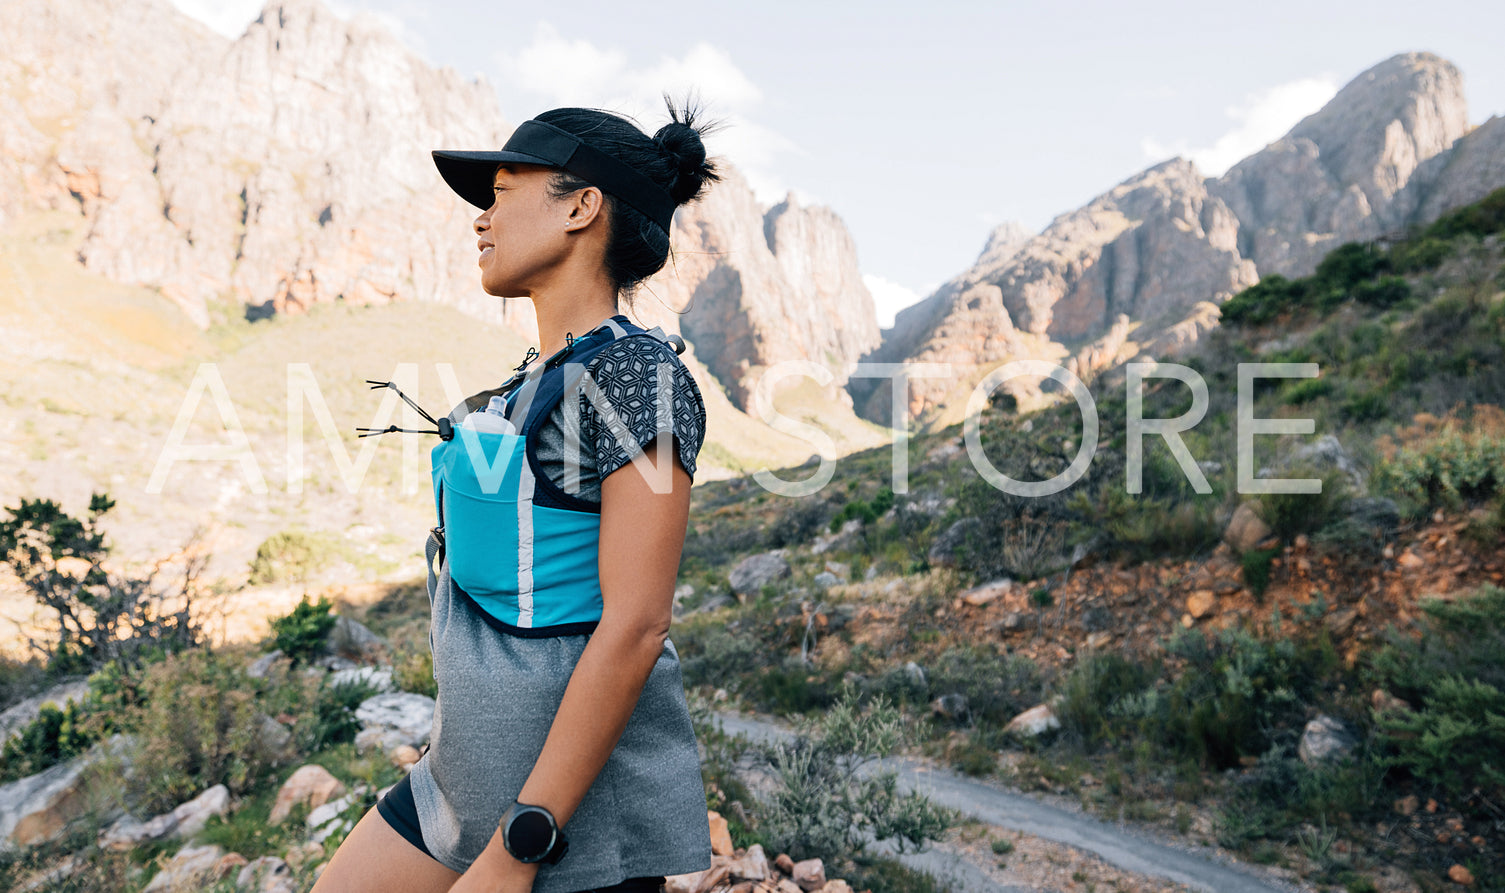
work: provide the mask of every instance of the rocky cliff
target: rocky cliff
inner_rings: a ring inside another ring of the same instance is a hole
[[[448,192],[428,159],[432,148],[500,146],[508,133],[490,86],[430,66],[372,20],[339,18],[314,0],[275,0],[237,41],[213,34],[160,0],[15,0],[0,6],[0,28],[8,40],[0,75],[0,223],[39,208],[77,210],[88,233],[78,257],[88,270],[115,280],[158,288],[202,327],[208,325],[210,302],[229,296],[253,316],[293,312],[334,299],[360,304],[418,300],[444,303],[533,337],[532,311],[526,300],[501,302],[479,291],[469,230],[475,211]],[[802,207],[791,198],[765,213],[735,172],[705,206],[683,211],[675,232],[676,262],[649,284],[636,309],[671,329],[682,328],[744,407],[746,372],[785,358],[814,359],[838,371],[878,343],[872,300],[860,280],[852,240],[830,209]]]
[[[1433,218],[1505,183],[1505,120],[1495,118],[1469,132],[1460,74],[1452,64],[1428,53],[1392,57],[1353,79],[1321,110],[1298,123],[1286,136],[1236,165],[1221,178],[1205,179],[1188,160],[1173,159],[1138,174],[1076,211],[1058,217],[1041,233],[1024,241],[995,235],[974,265],[900,316],[870,360],[952,363],[954,379],[917,381],[911,386],[910,413],[955,421],[971,386],[996,365],[1015,359],[1052,359],[1085,376],[1140,354],[1163,356],[1184,350],[1217,321],[1216,305],[1267,274],[1304,275],[1331,248],[1346,241],[1375,238]],[[865,416],[886,422],[890,404],[887,388],[858,380],[850,386]],[[1026,382],[1011,388],[1019,396],[1035,393]]]

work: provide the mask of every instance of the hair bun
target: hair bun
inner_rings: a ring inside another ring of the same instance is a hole
[[[708,161],[702,135],[715,129],[716,125],[696,127],[695,122],[701,112],[689,102],[677,109],[667,93],[664,98],[672,120],[656,132],[653,139],[669,161],[670,177],[667,189],[675,204],[684,204],[694,200],[701,194],[707,183],[721,180],[713,164]]]

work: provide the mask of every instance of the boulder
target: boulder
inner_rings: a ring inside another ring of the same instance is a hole
[[[969,537],[981,528],[982,522],[977,518],[964,518],[955,522],[935,538],[927,554],[929,565],[936,567],[954,567],[957,563],[959,556]]]
[[[266,714],[260,714],[257,719],[260,738],[270,751],[277,754],[285,754],[292,743],[292,732],[284,725]]]
[[[326,637],[326,646],[332,653],[357,659],[365,658],[384,649],[387,644],[385,639],[377,635],[361,623],[349,617],[340,615]]]
[[[1211,614],[1216,604],[1216,596],[1211,590],[1198,590],[1191,593],[1186,599],[1186,612],[1195,619],[1201,619]]]
[[[1312,469],[1319,476],[1335,471],[1341,473],[1354,493],[1363,493],[1366,487],[1366,478],[1360,467],[1335,436],[1328,434],[1311,443],[1296,448],[1277,466],[1283,477],[1285,471],[1303,468]],[[1260,477],[1270,476],[1262,469]]]
[[[960,693],[950,693],[941,696],[932,701],[930,707],[934,716],[954,721],[960,721],[966,719],[968,712],[968,702],[966,696]]]
[[[217,844],[194,847],[184,847],[155,875],[150,883],[143,889],[143,893],[176,893],[180,891],[201,890],[210,886],[219,879],[225,852]]]
[[[1461,864],[1453,864],[1448,870],[1447,874],[1448,878],[1451,882],[1460,886],[1471,886],[1475,883],[1475,878],[1470,870]]]
[[[1305,765],[1314,766],[1327,762],[1336,761],[1351,752],[1358,742],[1356,737],[1342,721],[1324,714],[1308,722],[1303,731],[1298,747],[1298,756]]]
[[[974,607],[982,607],[1008,594],[1013,588],[1014,584],[1011,579],[1005,578],[989,582],[965,591],[958,596],[965,603]]]
[[[734,852],[732,841],[729,832],[729,827],[726,819],[714,811],[708,811],[709,831],[713,854],[729,856]]]
[[[822,571],[813,578],[813,584],[822,589],[826,589],[841,582],[837,576],[827,571]]]
[[[369,788],[361,785],[354,790],[343,796],[325,803],[310,811],[306,823],[311,832],[310,840],[315,843],[322,843],[328,837],[335,833],[345,834],[354,826],[354,820],[342,818],[342,814],[359,800]]]
[[[749,595],[755,595],[765,586],[775,581],[790,576],[790,566],[779,550],[775,550],[747,557],[738,563],[729,574],[729,583],[734,593],[743,598]]]
[[[282,859],[269,856],[264,856],[249,862],[242,867],[236,878],[237,889],[251,893],[297,893],[298,888],[289,865]]]
[[[311,810],[318,808],[334,797],[340,796],[345,790],[344,784],[321,766],[308,764],[298,768],[281,787],[268,818],[268,824],[278,825],[287,818],[296,805],[305,805]]]
[[[328,682],[331,686],[336,685],[363,684],[382,692],[387,692],[393,690],[392,672],[390,668],[382,668],[370,666],[363,666],[355,668],[336,671],[329,676]]]
[[[86,814],[90,807],[90,768],[96,763],[109,757],[124,759],[129,747],[129,738],[117,734],[107,741],[96,745],[87,753],[34,774],[0,786],[0,851],[16,846],[30,846],[56,839],[66,830],[70,823]]]
[[[1060,722],[1051,704],[1040,704],[1017,715],[1005,726],[1005,732],[1025,737],[1035,737],[1060,727]]]
[[[923,668],[914,661],[909,661],[904,664],[902,668],[907,680],[913,685],[920,688],[924,688],[928,686],[927,677]]]
[[[228,814],[231,797],[225,785],[220,784],[207,789],[195,798],[181,804],[174,809],[144,822],[138,822],[128,817],[118,820],[102,834],[99,843],[103,847],[127,852],[143,844],[172,837],[191,837],[203,829],[211,816]]]
[[[819,893],[852,893],[850,886],[844,879],[832,879],[827,882]]]
[[[264,678],[269,672],[277,660],[281,659],[285,656],[281,650],[274,650],[261,656],[249,665],[246,674],[252,678]]]
[[[826,879],[823,862],[818,857],[793,863],[792,881],[807,893],[812,893],[821,889],[826,885]]]
[[[427,741],[433,725],[434,699],[424,695],[404,692],[394,692],[377,695],[362,702],[356,711],[356,717],[364,726],[356,741],[357,749],[362,750],[374,745],[385,752],[403,744],[418,746]]]
[[[51,704],[59,709],[64,709],[68,701],[82,702],[88,691],[88,683],[86,679],[75,679],[58,684],[40,694],[24,699],[0,713],[0,744],[12,735],[18,733],[37,718],[43,705]]]
[[[1252,503],[1246,502],[1239,505],[1229,522],[1223,536],[1224,540],[1235,553],[1241,554],[1252,550],[1260,543],[1272,535],[1273,531],[1260,516]]]

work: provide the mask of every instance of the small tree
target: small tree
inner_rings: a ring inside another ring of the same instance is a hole
[[[116,503],[104,493],[92,493],[87,517],[81,520],[65,513],[56,501],[22,499],[19,508],[7,508],[10,518],[0,521],[0,559],[42,607],[57,615],[57,642],[28,641],[55,669],[88,670],[116,659],[130,664],[143,647],[155,645],[170,651],[197,644],[201,635],[190,614],[192,600],[199,592],[198,578],[208,560],[196,549],[197,533],[179,554],[158,560],[142,575],[112,572],[103,566],[110,550],[99,527],[101,519]],[[165,566],[180,559],[184,562],[181,584],[163,588],[157,581]]]
[[[775,781],[772,791],[763,797],[758,819],[758,832],[772,848],[800,857],[851,858],[862,854],[872,841],[894,840],[898,850],[919,849],[939,838],[954,824],[954,814],[917,791],[899,794],[896,772],[875,765],[907,742],[908,734],[898,709],[880,695],[863,711],[853,688],[848,686],[835,704],[818,720],[805,726],[791,739],[762,745],[758,754]]]

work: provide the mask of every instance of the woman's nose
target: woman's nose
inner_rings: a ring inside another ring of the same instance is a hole
[[[484,212],[476,218],[473,223],[473,228],[478,235],[482,234],[485,230],[489,228],[489,215]]]

